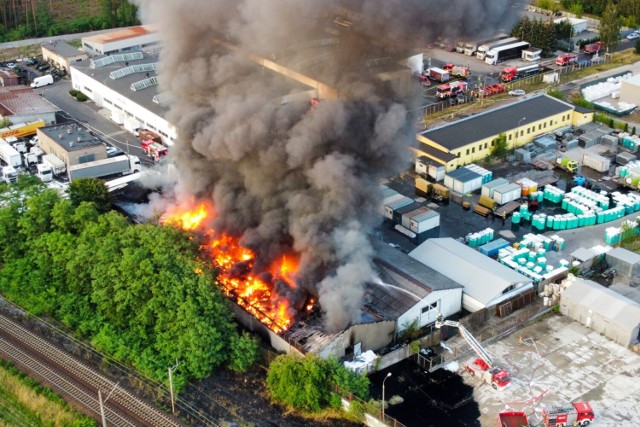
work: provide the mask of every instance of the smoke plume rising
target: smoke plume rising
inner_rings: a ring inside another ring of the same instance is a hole
[[[178,127],[179,144],[172,150],[181,179],[175,186],[176,197],[204,196],[213,200],[217,214],[213,228],[238,236],[267,263],[291,248],[300,254],[299,286],[318,296],[328,331],[334,331],[359,319],[364,283],[374,275],[371,263],[373,251],[368,239],[369,233],[378,222],[379,180],[406,168],[411,160],[408,146],[415,137],[410,113],[413,107],[406,84],[383,83],[377,76],[378,64],[387,65],[397,52],[409,53],[439,36],[469,36],[492,32],[509,21],[510,7],[506,0],[451,0],[447,2],[420,0],[315,1],[301,0],[140,0],[142,19],[157,26],[162,39],[160,84],[175,97],[167,119]],[[323,92],[257,64],[262,59],[286,65],[288,69],[327,84],[333,92]],[[335,24],[334,17],[344,14],[343,3],[357,13],[349,16],[350,23]],[[310,106],[310,97],[322,98],[315,108]]]

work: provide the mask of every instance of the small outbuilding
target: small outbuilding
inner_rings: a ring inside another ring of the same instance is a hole
[[[53,63],[58,68],[68,72],[70,69],[70,65],[80,61],[89,59],[88,54],[79,50],[62,40],[53,40],[41,45],[42,55],[45,61]]]
[[[592,281],[584,279],[576,279],[560,296],[560,310],[562,314],[568,316],[621,345],[628,346],[635,344],[640,338],[640,305],[632,300]]]
[[[618,275],[629,277],[640,277],[640,254],[628,250],[623,248],[617,247],[606,253],[606,260],[609,266],[615,269]]]

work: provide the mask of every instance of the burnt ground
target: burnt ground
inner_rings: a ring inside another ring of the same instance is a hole
[[[286,413],[285,409],[276,405],[271,405],[265,385],[266,370],[259,365],[248,373],[238,374],[222,369],[216,371],[208,378],[197,383],[188,385],[187,389],[179,394],[177,405],[178,415],[185,421],[186,425],[202,426],[215,424],[227,426],[282,427],[353,427],[357,425],[346,421],[337,419],[313,420]],[[68,333],[63,331],[63,327],[48,319],[48,323],[28,316],[22,311],[0,297],[0,313],[10,317],[40,336],[55,344],[98,372],[160,407],[169,408],[170,404],[167,387],[144,379],[127,367],[108,359],[74,338]]]

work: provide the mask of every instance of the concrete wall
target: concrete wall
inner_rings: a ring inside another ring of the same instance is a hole
[[[386,346],[394,340],[395,328],[396,322],[390,321],[381,321],[379,322],[353,325],[341,334],[335,336],[333,340],[322,348],[318,354],[320,357],[327,358],[332,355],[339,358],[344,357],[347,353],[347,349],[352,349],[357,343],[361,343],[362,352],[370,350],[376,351]]]
[[[100,160],[108,158],[105,148],[102,144],[72,151],[68,151],[61,146],[46,134],[38,130],[37,133],[39,140],[41,149],[48,154],[54,154],[68,166],[80,164],[79,157],[94,154],[94,160]],[[59,132],[68,138],[68,136],[62,130]]]
[[[135,118],[142,126],[160,134],[163,138],[163,142],[168,146],[172,146],[177,137],[177,129],[165,119],[147,109],[143,106],[120,94],[72,67],[70,72],[73,88],[79,90],[84,93],[98,105],[107,109],[112,112],[116,111],[127,117]]]
[[[237,319],[244,327],[260,336],[268,342],[276,350],[288,354],[303,355],[303,353],[284,339],[272,331],[241,307],[232,301],[229,301],[231,307]]]
[[[434,322],[439,311],[444,317],[448,317],[460,311],[462,306],[462,288],[436,291],[431,293],[402,315],[397,319],[396,333],[400,333],[406,326],[416,320],[418,321],[418,326],[422,327]],[[434,303],[438,305],[425,312],[422,311]]]
[[[620,97],[620,101],[631,103],[636,105],[640,105],[640,84],[634,83],[636,84],[632,83],[622,80],[621,86]]]
[[[577,321],[617,343],[627,347],[638,338],[639,325],[634,328],[628,328],[623,325],[618,324],[613,320],[602,317],[599,313],[595,313],[583,306],[565,296],[561,296],[560,303],[560,312],[565,315]]]

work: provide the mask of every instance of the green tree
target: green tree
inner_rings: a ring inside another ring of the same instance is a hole
[[[574,0],[569,7],[569,11],[573,14],[578,18],[582,17],[584,13],[584,9],[582,4],[580,0]]]
[[[508,153],[507,137],[504,133],[500,133],[492,142],[491,155],[495,157],[505,157]]]
[[[69,196],[71,201],[74,206],[79,206],[81,202],[94,202],[99,212],[106,212],[111,209],[111,197],[106,186],[103,181],[96,178],[80,178],[72,181],[69,187]]]
[[[635,53],[636,55],[640,55],[640,39],[638,39],[635,44]]]
[[[619,44],[621,38],[620,34],[621,24],[621,20],[616,3],[610,2],[606,7],[600,21],[600,38],[603,44],[603,47],[606,52],[614,52]]]
[[[231,352],[229,358],[229,368],[240,373],[245,371],[254,364],[257,358],[258,346],[257,340],[251,335],[247,333],[242,333],[241,335],[233,336],[231,340]]]
[[[339,407],[340,401],[332,394],[336,384],[366,400],[368,388],[368,380],[365,376],[361,376],[347,370],[334,359],[324,360],[312,355],[308,355],[303,358],[295,356],[280,355],[271,363],[267,376],[267,385],[273,400],[295,409],[313,412],[317,412],[328,407]]]

